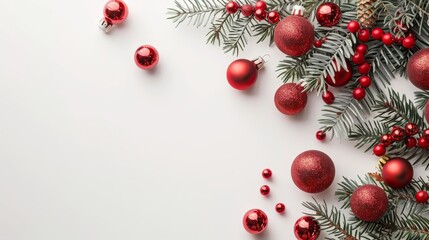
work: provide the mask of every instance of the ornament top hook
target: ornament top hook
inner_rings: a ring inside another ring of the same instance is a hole
[[[257,68],[257,70],[258,70],[262,69],[269,60],[270,59],[270,55],[269,54],[265,54],[265,55],[257,57],[256,59],[252,60],[255,64]]]
[[[295,5],[292,10],[292,15],[300,16],[304,16],[305,12],[305,8],[303,6],[299,5]]]

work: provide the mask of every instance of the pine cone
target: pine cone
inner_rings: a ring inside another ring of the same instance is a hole
[[[364,28],[371,28],[376,24],[377,16],[373,13],[375,13],[374,5],[377,0],[358,0],[357,5],[357,16],[360,23]]]

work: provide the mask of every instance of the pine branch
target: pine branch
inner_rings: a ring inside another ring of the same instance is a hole
[[[171,15],[167,18],[172,20],[178,26],[188,19],[188,24],[192,24],[197,27],[204,26],[212,22],[218,14],[225,11],[225,6],[228,1],[226,0],[212,0],[214,1],[206,0],[200,0],[196,1],[190,0],[183,0],[182,3],[176,0],[175,3],[175,8],[169,8],[167,14],[167,15]]]
[[[388,127],[380,122],[371,120],[373,121],[368,121],[364,122],[360,121],[354,125],[352,129],[351,134],[348,136],[349,140],[357,142],[355,146],[358,149],[366,146],[365,152],[372,150],[373,147],[380,142],[380,137],[389,131]]]
[[[281,61],[277,67],[276,72],[279,72],[278,77],[281,78],[284,83],[289,82],[296,82],[302,78],[305,74],[305,70],[307,66],[307,60],[309,55],[311,55],[312,51],[311,49],[310,52],[302,57],[287,57],[283,60]]]
[[[426,104],[429,99],[429,91],[419,91],[414,93],[415,95],[415,100],[417,109],[423,110],[425,108]]]
[[[252,35],[250,31],[251,29],[251,25],[252,21],[256,21],[251,18],[246,17],[243,17],[236,19],[233,23],[231,27],[231,31],[230,31],[224,44],[223,51],[224,49],[225,53],[232,52],[233,55],[238,55],[238,53],[244,49],[248,42],[247,41],[247,37]]]
[[[259,24],[255,25],[257,26],[253,26],[254,36],[259,36],[259,38],[257,42],[258,43],[265,41],[268,37],[269,41],[269,45],[271,46],[274,42],[274,30],[276,25],[270,24],[263,23]]]
[[[228,32],[230,31],[234,20],[234,15],[224,12],[221,17],[213,22],[207,34],[208,40],[207,38],[207,43],[215,44],[217,42],[219,46],[222,42],[226,41]]]

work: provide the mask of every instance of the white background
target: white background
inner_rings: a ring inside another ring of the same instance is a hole
[[[177,29],[166,17],[167,8],[175,6],[172,1],[127,0],[130,11],[128,20],[107,35],[97,29],[105,1],[1,0],[2,12],[0,31],[0,240],[60,240],[179,239],[183,240],[256,239],[294,239],[292,227],[304,210],[300,202],[311,200],[311,196],[336,204],[334,195],[335,185],[322,194],[310,195],[297,189],[290,178],[290,166],[295,156],[308,149],[324,150],[334,160],[337,170],[336,183],[343,176],[353,177],[375,170],[377,158],[353,147],[353,143],[336,141],[321,144],[314,137],[322,103],[321,98],[310,94],[307,107],[301,115],[290,118],[279,113],[273,103],[273,95],[282,82],[276,78],[275,67],[284,56],[274,47],[253,43],[238,57],[252,59],[258,55],[270,54],[271,58],[252,91],[239,92],[228,86],[225,77],[226,67],[237,57],[223,53],[219,47],[205,44],[207,30],[184,26]],[[241,222],[243,214],[251,208],[260,208],[268,214],[270,221],[268,231],[259,237],[245,233]],[[155,71],[145,72],[136,67],[133,61],[134,51],[142,44],[153,44],[160,52],[160,61]],[[393,84],[409,94],[415,90],[405,79],[396,79]],[[264,181],[260,174],[264,167],[272,168],[274,175],[272,182]],[[268,199],[259,195],[259,187],[267,182],[273,191]],[[288,213],[282,216],[273,211],[276,202],[285,202]]]

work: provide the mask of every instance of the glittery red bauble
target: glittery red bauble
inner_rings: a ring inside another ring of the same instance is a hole
[[[268,218],[266,214],[261,210],[257,209],[252,209],[245,213],[245,214],[243,218],[243,225],[246,231],[252,234],[258,234],[264,232],[268,224]]]
[[[402,188],[408,185],[412,181],[413,175],[413,168],[411,164],[408,160],[401,158],[392,158],[383,166],[382,173],[382,177],[385,184],[393,188]]]
[[[159,60],[159,56],[158,52],[153,46],[147,45],[143,45],[136,50],[134,57],[135,62],[138,67],[142,69],[147,70],[154,68],[157,64]]]
[[[380,219],[387,212],[389,205],[387,196],[383,189],[377,186],[373,185],[364,185],[357,188],[353,193],[351,197],[350,202],[351,209],[355,216],[360,219],[367,222],[374,222]]]
[[[256,82],[258,75],[258,70],[257,66],[254,61],[252,61],[245,59],[238,59],[230,64],[227,70],[227,79],[230,85],[234,88],[240,90],[245,90],[249,88]]]
[[[309,216],[305,216],[300,218],[296,221],[296,222],[294,226],[294,231],[295,237],[299,240],[313,240],[317,239],[320,233],[320,227],[319,223],[315,220],[315,218]]]
[[[305,192],[310,193],[316,193],[321,192],[327,189],[332,183],[334,179],[335,175],[335,167],[333,162],[330,157],[326,154],[320,151],[314,150],[310,150],[302,153],[297,156],[293,162],[291,168],[291,172],[292,178],[296,186]]]
[[[305,108],[307,101],[307,93],[303,92],[303,87],[295,83],[285,83],[276,91],[274,99],[275,105],[280,112],[287,115],[294,115],[299,113]]]
[[[127,19],[128,15],[128,8],[124,1],[120,0],[109,0],[105,5],[103,11],[105,19],[108,23],[113,24],[117,24],[121,23]]]
[[[342,13],[340,8],[337,4],[330,2],[326,2],[328,3],[323,3],[317,8],[316,13],[316,18],[319,24],[322,26],[330,27],[338,24],[341,18]]]
[[[424,111],[424,115],[427,123],[429,123],[429,101],[427,101],[425,105]]]
[[[423,90],[429,90],[429,48],[425,48],[418,51],[410,58],[408,62],[407,69],[408,78],[410,79],[411,83],[415,85],[417,87]]]
[[[293,15],[286,17],[277,24],[274,31],[274,40],[279,50],[288,55],[298,57],[296,56],[301,56],[308,52],[313,46],[315,33],[312,24],[305,18],[301,16]]]
[[[334,78],[333,80],[329,75],[328,75],[325,80],[328,84],[334,87],[341,87],[347,84],[351,79],[353,74],[352,71],[352,67],[349,61],[346,61],[347,65],[347,70],[341,67],[342,68],[338,71],[335,71]]]

